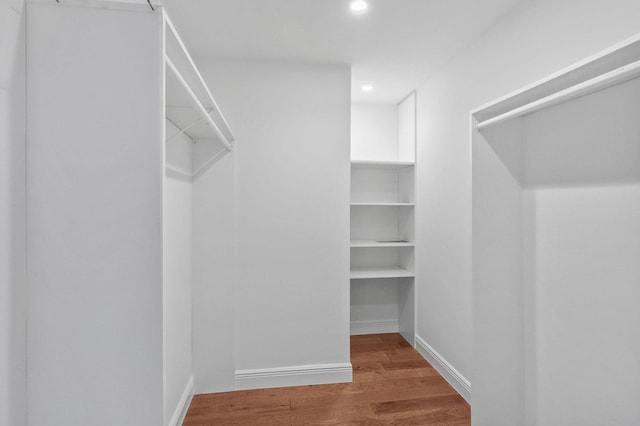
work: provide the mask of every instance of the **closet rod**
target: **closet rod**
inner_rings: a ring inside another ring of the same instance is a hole
[[[232,147],[220,130],[207,111],[184,78],[167,55],[165,55],[165,62],[170,70],[171,70],[191,98],[196,108],[199,112],[203,120],[209,124],[213,129],[217,136],[229,152],[232,150]]]
[[[234,142],[235,138],[226,120],[216,102],[205,81],[188,51],[182,39],[176,29],[173,23],[164,9],[163,14],[166,23],[191,67],[209,98],[215,112],[216,111],[219,119],[222,123],[226,135],[225,139],[230,142]]]
[[[513,118],[526,115],[554,105],[568,101],[629,80],[636,77],[640,76],[640,61],[636,61],[606,73],[539,99],[499,115],[476,124],[476,129],[480,131],[488,127]]]

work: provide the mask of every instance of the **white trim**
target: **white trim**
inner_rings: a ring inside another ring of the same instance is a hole
[[[235,374],[236,390],[254,389],[280,387],[306,385],[352,382],[352,365],[349,363],[335,363],[333,364],[321,364],[294,366],[275,368],[258,369],[236,370]]]
[[[399,333],[399,321],[396,319],[389,319],[391,320],[367,321],[352,321],[350,324],[350,334],[353,335],[378,334],[387,333]]]
[[[471,403],[471,383],[459,372],[443,357],[423,339],[420,336],[416,335],[416,348],[421,355],[442,375],[467,402]]]
[[[168,424],[170,426],[178,426],[182,424],[186,415],[189,406],[193,397],[194,378],[191,376],[188,381],[183,393],[175,410]]]

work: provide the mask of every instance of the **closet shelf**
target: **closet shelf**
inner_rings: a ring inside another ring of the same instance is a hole
[[[166,50],[164,57],[166,68],[166,118],[180,130],[179,134],[184,134],[194,141],[203,140],[210,140],[219,142],[227,151],[231,150],[235,138],[207,85],[171,21],[165,12],[165,21],[167,25]]]
[[[351,269],[351,279],[371,279],[394,278],[410,278],[415,277],[415,273],[400,267],[378,267],[374,268],[355,268]]]
[[[352,160],[351,164],[353,168],[367,168],[390,169],[398,169],[403,168],[412,167],[416,164],[414,162],[396,161],[386,161],[364,160]]]
[[[415,203],[392,202],[351,202],[350,205],[353,206],[406,206],[410,207],[415,206]]]
[[[371,248],[394,247],[414,247],[415,243],[414,242],[398,240],[352,240],[349,247],[356,248]]]

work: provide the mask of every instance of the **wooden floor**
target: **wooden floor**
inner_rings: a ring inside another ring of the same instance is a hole
[[[470,407],[436,371],[398,334],[351,336],[351,360],[353,367],[353,382],[341,384],[304,386],[198,395],[194,397],[183,425],[398,425],[470,425]]]

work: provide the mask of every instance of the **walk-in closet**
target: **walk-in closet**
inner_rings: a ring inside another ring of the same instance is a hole
[[[0,426],[410,425],[503,426],[639,426],[640,417],[640,0],[0,0]]]

